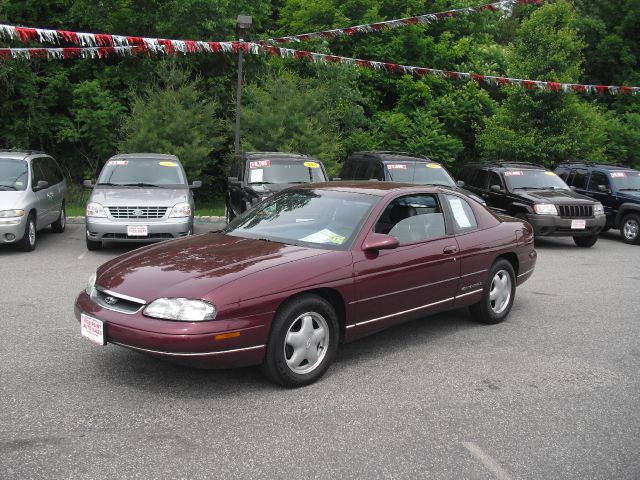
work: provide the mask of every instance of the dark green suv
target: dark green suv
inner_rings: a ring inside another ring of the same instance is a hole
[[[625,166],[577,162],[562,163],[555,169],[556,173],[578,192],[602,203],[606,217],[606,224],[603,231],[610,229],[619,229],[623,240],[630,244],[640,244],[640,171]]]

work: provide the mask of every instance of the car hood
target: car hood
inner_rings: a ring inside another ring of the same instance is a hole
[[[175,204],[189,201],[189,189],[157,188],[117,187],[111,188],[99,187],[94,189],[90,197],[90,202],[96,202],[104,206],[160,206],[173,207]]]
[[[572,204],[576,205],[585,204],[592,204],[595,202],[593,199],[577,193],[571,190],[516,190],[516,194],[521,197],[532,201],[538,203],[563,204]]]
[[[623,199],[626,198],[636,202],[640,200],[640,191],[619,191],[617,195]]]
[[[23,199],[25,195],[26,191],[8,191],[0,190],[0,210],[9,210],[17,208],[24,208]]]
[[[161,297],[176,297],[201,298],[211,291],[237,279],[279,265],[325,254],[331,251],[296,246],[273,242],[235,237],[219,233],[208,233],[140,249],[111,260],[98,269],[97,285],[108,290],[147,301]]]

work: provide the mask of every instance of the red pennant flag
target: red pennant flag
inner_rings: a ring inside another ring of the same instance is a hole
[[[170,54],[174,53],[175,49],[172,41],[170,40],[162,39],[158,39],[157,41],[159,45],[160,45],[164,46],[166,54]]]
[[[608,92],[609,91],[609,87],[604,85],[596,85],[595,88],[598,94],[603,94]]]
[[[24,42],[31,40],[36,40],[38,37],[37,30],[34,28],[16,27],[16,33],[19,39]]]
[[[504,86],[510,83],[510,81],[508,78],[502,77],[498,77],[497,76],[496,81],[499,85]]]
[[[73,47],[74,48],[64,48],[63,51],[63,56],[65,59],[69,59],[80,58],[81,56],[81,50],[82,49]]]
[[[47,49],[41,48],[39,49],[34,49],[30,50],[30,54],[31,58],[37,58],[46,59],[48,58],[48,54]]]
[[[103,47],[113,46],[114,44],[113,39],[111,35],[103,34],[95,34],[94,36],[96,40],[96,44],[99,46],[105,46]]]
[[[480,74],[471,74],[471,76],[476,82],[480,83],[484,81],[485,81],[485,76]]]
[[[585,85],[571,85],[572,90],[579,93],[583,93],[587,92],[587,89]]]
[[[372,64],[371,61],[365,60],[356,60],[355,65],[356,63],[356,66],[364,68],[372,68]]]
[[[141,47],[146,47],[146,43],[145,43],[143,38],[141,37],[136,37],[128,36],[130,37],[126,37],[129,44],[131,45],[135,45]]]
[[[79,42],[76,32],[68,31],[63,31],[59,30],[58,29],[57,34],[61,37],[67,42],[72,43],[77,45]]]
[[[412,24],[414,25],[419,23],[419,19],[416,17],[412,17],[404,20],[405,24],[410,25],[408,24]]]
[[[556,92],[556,93],[560,92],[561,84],[558,82],[547,82],[547,90],[550,91],[552,90]]]
[[[531,91],[534,91],[536,88],[536,84],[534,81],[528,80],[523,80],[521,83],[522,87]]]
[[[10,59],[12,58],[12,54],[11,49],[0,49],[0,59]]]
[[[625,86],[621,86],[620,88],[620,92],[623,94],[630,94],[633,92],[633,88],[631,87]]]
[[[458,72],[448,71],[443,71],[444,76],[451,79],[458,80],[460,79]]]
[[[197,44],[197,42],[190,40],[185,40],[184,42],[189,53],[195,53],[199,51]]]

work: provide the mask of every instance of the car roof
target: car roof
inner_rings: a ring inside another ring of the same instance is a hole
[[[292,188],[307,190],[329,190],[354,193],[365,193],[382,197],[387,195],[388,193],[396,191],[400,193],[405,192],[408,194],[421,192],[436,193],[443,191],[450,192],[456,191],[445,187],[429,185],[418,185],[406,183],[372,181],[368,180],[358,181],[353,181],[338,181],[308,184],[304,184]]]
[[[43,152],[34,150],[15,150],[8,149],[4,150],[0,150],[0,158],[12,159],[21,160],[27,160],[27,157],[34,155],[47,155]]]
[[[429,158],[425,156],[420,154],[416,154],[408,152],[396,151],[360,151],[356,152],[353,152],[352,155],[364,155],[373,157],[377,157],[380,161],[401,161],[420,162],[429,161],[433,163],[440,163],[438,162],[434,162]]]
[[[492,168],[504,170],[520,169],[521,170],[548,170],[547,168],[541,165],[528,162],[504,161],[498,161],[494,162],[488,162],[484,163],[476,162],[466,164],[462,167],[488,168]]]
[[[612,170],[637,171],[631,167],[623,165],[615,164],[606,164],[602,163],[586,162],[574,161],[572,162],[564,162],[558,165],[557,168],[566,167],[571,168],[578,167],[593,168],[597,168],[605,170]]]
[[[174,155],[170,154],[146,153],[123,153],[121,154],[117,154],[110,158],[110,160],[117,159],[126,159],[130,160],[141,159],[147,159],[170,160],[179,162],[179,158]]]
[[[289,159],[294,160],[298,159],[303,160],[308,160],[312,158],[310,155],[298,153],[278,152],[261,152],[258,151],[254,152],[243,152],[244,157],[248,160],[259,157],[262,158],[267,157],[275,159]]]

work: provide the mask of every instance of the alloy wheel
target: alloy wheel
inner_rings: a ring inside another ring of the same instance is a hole
[[[627,240],[632,241],[638,236],[639,230],[639,223],[633,218],[629,218],[625,223],[623,227],[623,234]]]
[[[500,314],[508,307],[511,296],[512,289],[511,278],[508,272],[504,270],[498,270],[492,280],[489,298],[490,307],[495,314]]]
[[[285,361],[290,370],[298,374],[306,374],[311,372],[317,368],[322,362],[328,350],[329,340],[329,328],[327,322],[323,316],[316,312],[308,312],[300,315],[292,322],[285,335],[284,350]]]

